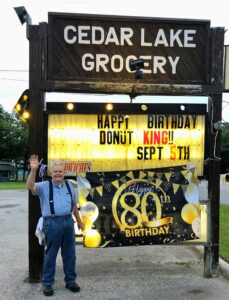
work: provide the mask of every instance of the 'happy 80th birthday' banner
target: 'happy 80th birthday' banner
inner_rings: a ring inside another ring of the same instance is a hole
[[[85,174],[77,177],[79,196],[80,209],[82,218],[85,225],[84,238],[84,246],[93,248],[100,247],[111,247],[136,245],[165,244],[199,239],[200,235],[201,213],[200,209],[198,188],[195,181],[194,168],[187,168],[183,166],[176,167],[138,170],[95,173],[91,172]]]

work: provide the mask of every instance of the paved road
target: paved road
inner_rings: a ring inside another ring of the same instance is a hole
[[[221,276],[209,279],[203,277],[203,256],[192,246],[147,246],[99,249],[88,249],[78,246],[77,251],[78,281],[82,288],[80,295],[74,295],[64,288],[61,257],[58,256],[54,299],[60,300],[67,299],[75,299],[79,296],[81,300],[117,300],[128,299],[150,300],[159,299],[163,300],[196,299],[225,300],[229,299],[229,282]],[[28,273],[28,226],[27,191],[0,191],[0,296],[0,300],[17,299],[38,300],[47,298],[42,295],[41,284],[29,284],[26,280]]]
[[[229,204],[229,183],[225,183],[227,184],[221,184],[220,189],[220,202],[222,203]]]
[[[221,184],[220,185],[220,203],[229,204],[229,183],[223,183]],[[208,198],[207,194],[208,182],[206,181],[202,181],[199,185],[200,194],[200,198],[202,199],[206,199]]]

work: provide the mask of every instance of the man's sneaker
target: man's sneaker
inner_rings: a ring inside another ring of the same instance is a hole
[[[70,290],[70,291],[75,293],[80,291],[80,286],[76,283],[67,283],[66,286],[66,288]]]
[[[43,292],[45,296],[51,296],[55,293],[54,292],[51,285],[43,285]]]

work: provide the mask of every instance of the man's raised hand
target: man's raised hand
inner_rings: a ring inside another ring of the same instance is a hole
[[[32,154],[34,155],[31,155],[29,159],[31,171],[33,168],[33,170],[37,170],[39,166],[38,155]]]

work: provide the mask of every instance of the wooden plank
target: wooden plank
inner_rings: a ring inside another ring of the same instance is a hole
[[[30,82],[30,87],[29,85],[30,92],[29,107],[31,115],[29,122],[29,154],[37,154],[41,159],[43,156],[43,120],[44,98],[44,91],[35,89],[32,83],[35,80],[40,80],[41,76],[40,60],[41,62],[40,51],[39,26],[30,26],[29,54]],[[36,282],[40,281],[43,262],[43,248],[38,243],[37,237],[35,235],[35,231],[38,220],[41,215],[40,209],[39,198],[29,193],[29,202],[28,206],[29,212],[29,282]],[[41,180],[37,173],[36,182]]]
[[[64,81],[50,81],[52,80],[38,81],[36,80],[31,83],[38,89],[41,89],[50,92],[82,93],[119,94],[125,94],[129,95],[133,92],[135,96],[140,95],[158,95],[185,96],[189,95],[198,96],[207,96],[210,94],[222,94],[222,83],[214,84],[210,85],[188,85],[166,84],[144,84],[140,82],[136,82],[136,84],[125,83],[105,82],[99,81],[95,83],[93,82],[88,82]]]
[[[209,97],[209,129],[208,133],[209,139],[209,149],[208,170],[208,196],[210,201],[209,204],[209,229],[208,233],[209,237],[209,245],[205,246],[204,259],[204,275],[207,277],[219,276],[219,216],[220,194],[220,167],[221,137],[220,130],[214,129],[214,123],[221,122],[222,106],[222,93],[217,95],[212,93]],[[224,28],[212,28],[212,42],[211,65],[211,81],[213,84],[222,83],[223,69],[224,34]]]
[[[41,73],[40,80],[43,81],[47,80],[47,70],[48,60],[47,55],[48,51],[47,40],[47,35],[48,27],[47,23],[43,22],[39,24],[39,30],[40,48],[40,63],[39,65],[41,69]]]

